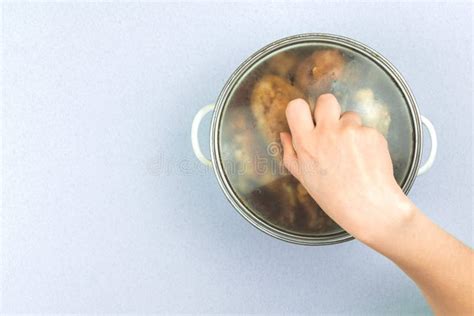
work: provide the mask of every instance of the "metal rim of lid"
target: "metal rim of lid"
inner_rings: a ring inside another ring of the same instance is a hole
[[[212,163],[218,182],[226,197],[236,210],[250,223],[267,234],[281,240],[300,245],[326,245],[339,243],[355,239],[350,234],[344,231],[337,233],[319,236],[302,235],[285,231],[261,219],[245,206],[234,191],[225,173],[221,160],[221,154],[219,148],[220,122],[229,97],[243,75],[263,58],[276,51],[289,46],[307,43],[325,43],[343,47],[357,52],[373,61],[389,75],[400,90],[408,106],[412,121],[414,144],[413,156],[409,171],[403,184],[402,189],[405,193],[409,192],[415,180],[420,161],[422,148],[422,136],[421,121],[416,101],[408,85],[400,73],[385,57],[366,45],[352,39],[342,36],[324,33],[307,33],[287,37],[273,42],[257,51],[245,60],[233,73],[225,84],[218,97],[211,124],[210,141]]]

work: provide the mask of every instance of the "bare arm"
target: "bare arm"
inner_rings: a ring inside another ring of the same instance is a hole
[[[408,275],[417,283],[435,313],[443,315],[473,315],[473,278],[472,274],[474,259],[473,251],[432,222],[421,212],[415,208],[413,212],[413,216],[400,230],[397,236],[390,236],[391,240],[387,240],[388,236],[378,241],[372,241],[369,245],[392,260]]]
[[[355,237],[393,261],[415,281],[433,309],[438,314],[470,314],[474,313],[473,292],[473,272],[474,254],[472,250],[441,229],[427,218],[409,199],[399,187],[393,175],[393,168],[385,138],[374,129],[363,127],[357,113],[347,112],[341,116],[341,109],[334,95],[325,94],[318,99],[314,115],[314,121],[308,105],[304,100],[298,99],[289,103],[286,114],[292,135],[282,132],[281,137],[284,150],[284,163],[288,170],[299,180],[318,203],[338,224]]]

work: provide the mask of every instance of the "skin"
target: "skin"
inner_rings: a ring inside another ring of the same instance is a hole
[[[287,105],[286,114],[291,133],[280,133],[284,151],[284,165],[297,178],[326,213],[342,227],[356,238],[393,261],[417,284],[435,313],[442,315],[472,315],[474,311],[474,294],[473,276],[474,252],[428,219],[403,192],[396,182],[386,140],[377,130],[362,126],[360,117],[355,112],[346,112],[341,115],[341,108],[336,98],[330,94],[324,94],[317,99],[314,116],[305,100],[297,99],[292,101]]]

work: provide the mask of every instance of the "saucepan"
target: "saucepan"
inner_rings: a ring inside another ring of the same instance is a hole
[[[191,130],[192,148],[198,160],[213,169],[222,190],[234,208],[249,222],[262,231],[281,240],[303,245],[326,245],[350,240],[354,238],[335,223],[317,204],[309,195],[304,188],[283,166],[279,133],[288,130],[285,114],[286,106],[291,99],[305,98],[312,109],[318,96],[324,93],[334,93],[344,111],[355,111],[361,116],[363,124],[376,129],[386,137],[393,165],[395,179],[405,193],[409,192],[417,176],[423,174],[433,165],[437,150],[437,139],[435,129],[429,120],[420,114],[414,96],[403,77],[387,59],[366,45],[349,38],[330,34],[312,33],[292,36],[275,41],[254,53],[237,68],[224,86],[215,103],[204,106],[195,115]],[[212,121],[210,131],[210,160],[202,153],[198,138],[199,125],[206,114],[212,112]],[[420,166],[423,143],[422,124],[427,129],[431,142],[431,148],[426,161]]]

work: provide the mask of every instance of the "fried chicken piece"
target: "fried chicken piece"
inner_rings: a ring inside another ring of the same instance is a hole
[[[271,223],[288,230],[305,234],[317,234],[332,233],[336,231],[340,231],[340,227],[326,215],[301,184],[293,176],[285,176],[278,179],[258,188],[249,194],[246,199],[257,213]]]
[[[315,101],[320,94],[331,92],[331,87],[333,82],[342,76],[346,61],[344,57],[340,51],[335,49],[327,49],[323,50],[318,50],[304,60],[297,68],[295,78],[295,83],[308,97],[313,110]]]
[[[362,122],[364,126],[371,127],[376,129],[385,136],[387,135],[391,120],[390,114],[387,105],[383,103],[375,97],[373,91],[370,89],[359,89],[355,94],[353,98],[354,102],[350,107],[361,116]]]
[[[270,58],[267,64],[267,69],[269,73],[280,76],[289,80],[293,78],[295,74],[296,66],[298,60],[296,56],[289,52],[282,52]]]
[[[251,110],[257,122],[257,126],[263,135],[267,143],[276,142],[280,141],[279,133],[289,131],[285,113],[288,104],[292,99],[301,98],[304,96],[298,89],[293,86],[286,80],[274,75],[265,75],[256,83],[252,92],[250,102]]]
[[[317,209],[321,209],[319,207],[312,198],[306,190],[301,183],[298,183],[296,187],[296,197],[298,201],[301,205],[301,208],[304,212],[307,218],[306,223],[307,227],[311,229],[322,229],[322,221],[320,216],[318,216]]]
[[[296,197],[298,201],[300,210],[304,213],[306,220],[305,227],[308,232],[316,232],[320,233],[327,232],[333,232],[341,229],[322,209],[314,200],[305,189],[302,184],[298,182],[296,189]]]
[[[286,176],[278,178],[278,179],[258,188],[249,194],[246,199],[251,204],[252,208],[271,223],[290,230],[296,230],[295,226],[297,218],[298,201],[296,199],[294,181],[291,176]]]

